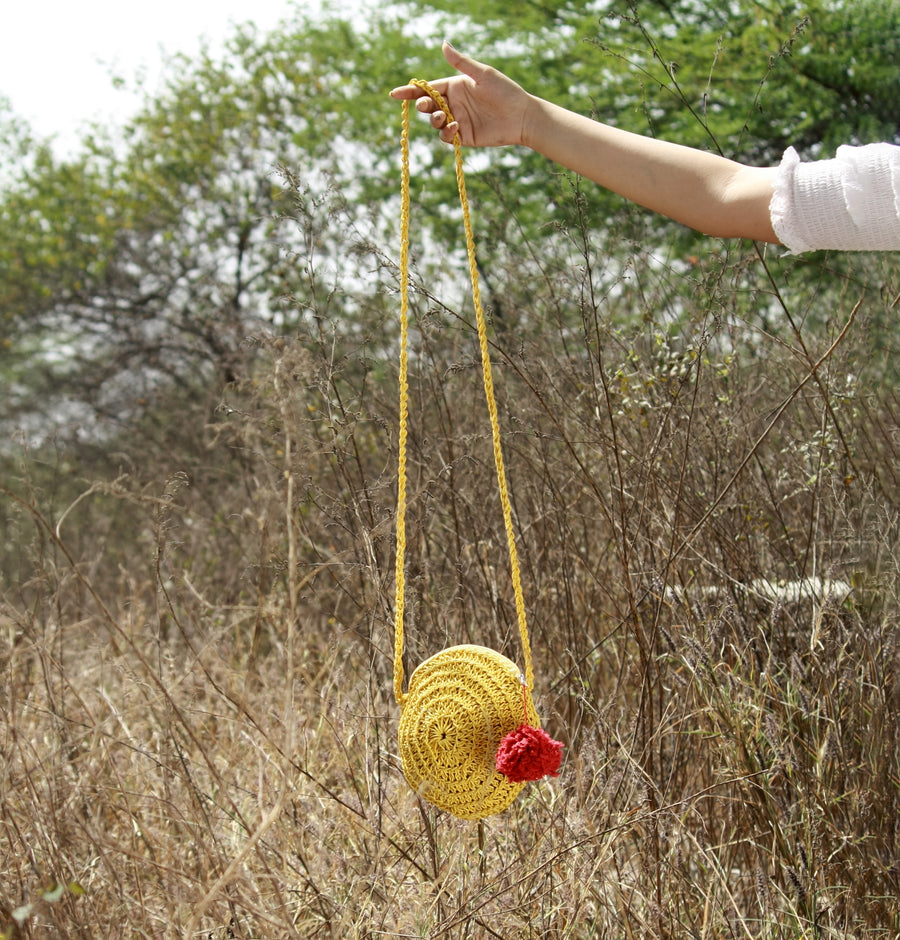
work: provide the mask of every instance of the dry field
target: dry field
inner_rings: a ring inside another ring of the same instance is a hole
[[[838,306],[833,329],[774,338],[737,307],[747,299],[712,271],[700,314],[677,331],[649,325],[628,335],[609,326],[613,294],[564,310],[549,278],[532,299],[543,323],[496,335],[495,367],[537,675],[536,700],[546,728],[566,745],[561,777],[530,785],[507,813],[478,822],[460,822],[417,800],[399,771],[391,681],[396,421],[393,357],[360,335],[262,344],[251,379],[227,391],[218,407],[177,411],[111,448],[17,453],[8,460],[0,520],[4,528],[0,602],[0,929],[6,938],[517,938],[892,938],[900,935],[900,701],[897,554],[900,407],[887,384],[853,379],[870,348],[865,311],[837,343],[857,296]],[[447,644],[473,641],[519,656],[504,540],[470,324],[423,300],[413,359],[407,646],[410,667]]]

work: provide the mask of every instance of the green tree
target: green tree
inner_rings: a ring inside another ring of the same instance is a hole
[[[261,36],[250,26],[236,30],[222,59],[205,54],[195,61],[180,56],[170,62],[168,84],[117,137],[96,130],[77,157],[59,160],[48,147],[38,148],[6,189],[0,207],[0,298],[3,368],[12,379],[6,414],[21,421],[24,416],[120,420],[176,387],[186,397],[237,379],[253,356],[252,334],[259,329],[291,330],[314,313],[340,282],[348,316],[353,315],[353,295],[365,289],[353,245],[378,230],[380,207],[363,196],[366,180],[377,179],[384,190],[389,137],[396,138],[396,128],[386,120],[389,66],[373,53],[375,38],[358,36],[345,22],[300,20],[293,31]],[[359,77],[353,86],[344,79],[343,67]]]

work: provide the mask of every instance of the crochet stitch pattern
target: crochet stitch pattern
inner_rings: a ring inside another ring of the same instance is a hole
[[[394,692],[402,711],[399,732],[399,747],[404,776],[421,797],[462,819],[479,819],[505,810],[529,780],[557,773],[563,745],[542,732],[532,699],[533,667],[493,385],[485,319],[481,302],[474,242],[465,184],[459,135],[454,138],[456,174],[461,203],[482,365],[483,382],[490,420],[497,478],[506,533],[520,638],[525,662],[524,674],[504,655],[484,647],[465,645],[448,648],[422,663],[411,675],[408,692],[403,692],[403,642],[404,638],[406,469],[408,407],[409,177],[409,101],[404,99],[401,144],[402,165],[400,283],[400,387],[396,537]],[[452,122],[452,116],[442,96],[427,83],[413,78],[410,83],[426,91]]]
[[[399,744],[404,774],[411,787],[430,802],[462,819],[477,819],[506,810],[526,784],[512,780],[495,769],[495,756],[503,737],[523,723],[523,683],[518,667],[502,654],[482,646],[464,645],[443,650],[420,664],[412,674],[399,728]],[[528,721],[535,726],[539,720],[529,694],[527,710]]]

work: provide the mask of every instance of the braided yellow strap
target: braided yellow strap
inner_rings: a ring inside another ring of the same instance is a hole
[[[398,452],[398,490],[396,532],[395,611],[394,689],[396,701],[402,706],[404,702],[403,684],[404,674],[402,661],[404,612],[406,535],[405,531],[408,404],[408,353],[410,178],[409,155],[409,100],[403,100],[401,146],[402,175],[401,184],[401,242],[400,265],[401,302],[399,439]],[[493,384],[486,324],[481,298],[473,232],[464,176],[461,142],[458,133],[454,139],[456,177],[462,209],[471,285],[481,357],[484,390],[491,423],[494,456],[501,504],[506,533],[518,624],[525,666],[524,677],[527,690],[531,692],[534,683],[531,649],[528,635],[526,613],[501,441],[499,422]],[[426,91],[444,112],[450,123],[453,117],[443,97],[425,81],[413,79],[409,82]]]
[[[463,819],[479,819],[505,810],[531,777],[511,777],[497,769],[498,748],[519,726],[541,727],[532,699],[533,667],[492,376],[486,326],[482,305],[459,135],[454,138],[456,173],[462,210],[481,357],[484,389],[491,423],[495,464],[505,527],[525,671],[524,676],[513,662],[494,650],[468,644],[444,650],[419,665],[411,676],[407,693],[403,693],[403,643],[405,581],[408,394],[408,327],[410,176],[409,159],[409,100],[404,100],[402,125],[401,248],[400,260],[401,292],[400,386],[395,620],[394,693],[402,711],[399,729],[399,749],[405,777],[415,791],[435,805]],[[442,96],[425,82],[414,79],[410,82],[426,91],[452,122],[452,115]]]

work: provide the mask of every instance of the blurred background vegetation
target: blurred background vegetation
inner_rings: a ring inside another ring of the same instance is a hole
[[[900,405],[894,356],[900,283],[892,256],[815,254],[795,258],[748,243],[708,239],[652,216],[522,150],[470,153],[467,168],[545,725],[567,745],[563,777],[533,786],[506,816],[465,826],[417,802],[403,782],[393,744],[398,713],[390,696],[396,431],[399,108],[386,92],[409,78],[445,75],[440,39],[504,70],[531,91],[606,122],[764,164],[793,144],[808,160],[831,155],[839,144],[897,139],[900,7],[896,2],[478,2],[385,4],[360,14],[295,19],[268,35],[237,26],[223,56],[173,59],[164,89],[124,128],[94,127],[75,154],[60,156],[11,114],[1,113],[7,174],[0,196],[0,656],[3,664],[0,927],[10,936],[894,937],[900,929],[900,679],[897,668]],[[451,153],[425,128],[414,134],[409,666],[452,642],[480,642],[516,655],[515,628],[477,359]]]

